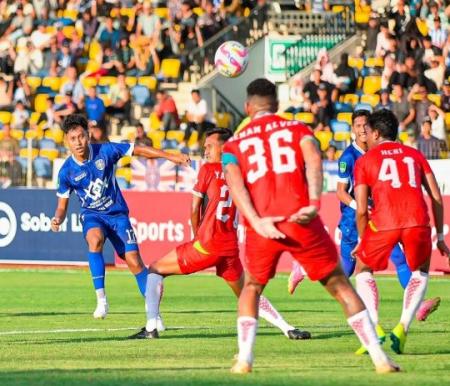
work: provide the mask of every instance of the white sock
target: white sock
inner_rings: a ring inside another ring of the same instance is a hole
[[[369,313],[372,322],[375,327],[379,322],[378,313],[379,299],[379,295],[377,285],[373,276],[371,272],[362,272],[356,275],[356,288],[357,292],[363,301]]]
[[[400,323],[402,323],[406,332],[407,332],[416,312],[424,298],[427,289],[428,279],[428,274],[420,271],[413,271],[407,286],[404,291],[403,308]]]
[[[163,278],[162,276],[154,273],[149,273],[147,279],[146,291],[145,296],[145,305],[147,317],[146,330],[149,331],[156,329],[157,324],[157,320],[159,313],[159,307],[163,290],[163,283],[162,285]]]
[[[251,364],[253,361],[253,348],[255,341],[257,328],[258,324],[258,320],[252,317],[242,316],[237,318],[238,338],[239,351],[238,358],[239,361],[244,361]]]
[[[263,296],[260,296],[259,305],[259,316],[265,320],[269,323],[278,328],[286,335],[289,330],[295,329],[296,328],[288,324],[273,306],[268,299]]]
[[[351,326],[355,333],[358,337],[362,345],[367,349],[372,360],[375,365],[376,365],[388,362],[388,358],[384,352],[381,347],[373,324],[367,310],[363,310],[347,319],[348,324]]]
[[[96,292],[97,302],[106,302],[106,298],[105,289],[103,288],[99,289],[97,289]]]

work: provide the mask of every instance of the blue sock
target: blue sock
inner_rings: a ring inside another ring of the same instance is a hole
[[[143,297],[144,296],[145,296],[146,287],[147,283],[148,269],[146,268],[144,268],[141,272],[135,275],[136,280],[140,291]]]
[[[407,264],[405,256],[398,243],[394,248],[391,254],[390,259],[394,264],[396,268],[398,280],[403,288],[406,288],[411,276],[411,272]]]
[[[94,286],[96,290],[105,288],[104,282],[105,284],[105,265],[102,253],[100,252],[89,252],[88,255],[89,261],[89,265]]]
[[[346,276],[346,277],[350,277],[353,273],[355,268],[356,262],[356,261],[351,255],[352,250],[355,248],[356,244],[354,243],[342,242],[341,240],[341,265]]]

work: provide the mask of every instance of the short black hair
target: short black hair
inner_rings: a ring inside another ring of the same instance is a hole
[[[88,129],[88,122],[86,118],[82,115],[78,114],[70,114],[64,121],[62,127],[63,132],[66,134],[71,130],[75,129],[76,127],[81,126],[87,133]]]
[[[215,128],[208,130],[205,135],[208,137],[215,134],[218,134],[219,136],[220,141],[224,143],[230,138],[234,135],[233,134],[231,130],[227,128]]]
[[[394,141],[397,139],[399,122],[394,113],[387,109],[381,109],[370,114],[368,121],[369,125],[372,130],[378,131],[382,138]]]
[[[370,112],[367,110],[363,109],[355,111],[352,115],[352,125],[355,122],[356,118],[365,116],[368,119],[370,115]]]
[[[191,94],[195,94],[194,93],[198,95],[200,95],[200,90],[198,89],[193,89],[192,91],[191,89]]]
[[[247,96],[249,97],[256,96],[277,98],[277,93],[275,84],[264,78],[258,78],[250,83],[247,87]]]

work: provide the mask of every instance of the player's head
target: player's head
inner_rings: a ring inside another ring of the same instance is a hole
[[[392,111],[386,109],[382,109],[373,113],[369,116],[367,128],[367,143],[369,148],[376,145],[384,140],[389,140],[394,141],[397,139],[399,122],[395,115]]]
[[[228,139],[232,137],[233,133],[229,129],[223,128],[215,128],[206,132],[206,137],[204,145],[204,153],[206,161],[211,163],[220,162],[222,153],[223,146]]]
[[[247,87],[247,99],[245,103],[245,110],[246,114],[253,118],[258,112],[270,112],[275,113],[278,109],[278,104],[276,88],[275,84],[264,78],[260,78],[251,82]]]
[[[72,114],[65,119],[63,123],[62,129],[65,134],[66,141],[70,151],[77,158],[83,159],[88,152],[89,138],[89,132],[88,123],[87,119],[83,116],[78,114]]]
[[[355,141],[356,141],[358,145],[365,144],[367,143],[367,133],[366,128],[368,120],[370,113],[368,110],[358,110],[353,113],[352,118],[352,130],[355,137]]]

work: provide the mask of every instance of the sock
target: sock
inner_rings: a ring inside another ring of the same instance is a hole
[[[363,310],[347,319],[347,321],[358,337],[362,345],[367,349],[372,360],[375,365],[385,363],[389,360],[381,347],[373,324],[367,310]]]
[[[146,307],[147,319],[146,330],[151,331],[156,328],[157,318],[159,314],[159,309],[160,301],[163,290],[163,284],[162,286],[163,276],[153,273],[149,273],[147,277],[146,289],[145,294],[145,303]]]
[[[403,307],[400,323],[402,323],[406,332],[407,332],[416,312],[420,305],[424,297],[427,288],[428,280],[428,274],[420,271],[413,271],[411,277],[411,278],[404,292]]]
[[[139,289],[142,295],[142,296],[146,297],[145,296],[146,287],[147,283],[148,270],[149,269],[145,268],[139,273],[134,275],[136,279],[138,286]]]
[[[405,255],[399,245],[397,244],[394,248],[391,254],[390,259],[392,261],[396,268],[398,280],[403,288],[406,288],[411,276],[411,272],[407,264]]]
[[[103,290],[103,294],[104,296],[105,278],[105,265],[102,253],[100,252],[88,252],[89,266],[94,286],[95,290],[99,290]],[[97,299],[99,295],[97,292]]]
[[[295,329],[296,328],[288,324],[273,306],[268,299],[263,296],[260,296],[259,305],[259,316],[265,320],[269,323],[278,328],[286,335],[288,331]]]
[[[101,288],[96,290],[97,301],[100,302],[98,301],[106,302],[106,296],[104,288]]]
[[[242,316],[237,318],[238,338],[239,351],[238,358],[239,361],[244,361],[251,364],[253,363],[253,348],[255,341],[258,322],[256,318],[246,316]]]
[[[357,292],[363,301],[369,313],[372,322],[375,327],[378,323],[378,310],[379,298],[378,289],[375,281],[371,272],[362,272],[356,275],[356,288]]]

